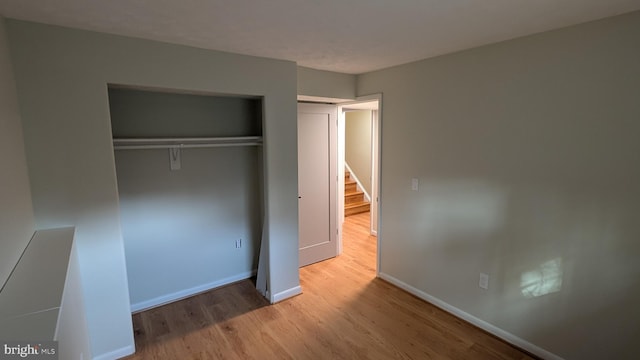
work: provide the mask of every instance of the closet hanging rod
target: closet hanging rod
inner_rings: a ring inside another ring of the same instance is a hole
[[[146,149],[179,148],[193,148],[216,147],[243,146],[257,146],[262,145],[262,137],[258,136],[252,136],[248,137],[221,137],[167,138],[113,138],[114,150],[139,149]]]
[[[171,144],[149,145],[114,145],[114,150],[133,150],[156,149],[163,149],[178,148],[182,149],[189,148],[201,148],[224,147],[254,146],[260,146],[263,144],[260,142],[253,142],[251,143],[238,143],[216,144]]]
[[[114,144],[140,144],[171,143],[223,143],[236,142],[259,141],[263,140],[261,136],[247,136],[245,137],[185,137],[181,138],[175,137],[153,138],[114,138],[113,140]]]

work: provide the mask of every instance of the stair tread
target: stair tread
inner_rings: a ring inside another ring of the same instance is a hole
[[[370,205],[370,203],[366,201],[362,201],[364,202],[357,202],[349,204],[345,204],[345,208],[349,208],[363,206]]]
[[[355,196],[362,195],[365,193],[362,191],[352,191],[350,192],[345,192],[345,196]]]
[[[360,203],[346,204],[345,207],[345,216],[349,216],[354,215],[361,213],[369,212],[370,210],[370,203],[368,202],[358,202]]]

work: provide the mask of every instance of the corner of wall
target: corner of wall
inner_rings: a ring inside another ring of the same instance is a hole
[[[9,275],[32,236],[35,228],[31,193],[21,118],[18,102],[18,96],[6,29],[5,18],[0,15],[0,153],[12,155],[0,157],[0,166],[3,170],[0,174],[0,200],[0,242],[1,246],[0,257],[0,285],[4,285]]]

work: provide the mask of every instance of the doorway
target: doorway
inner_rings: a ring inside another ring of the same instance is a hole
[[[340,119],[339,126],[339,148],[338,152],[340,168],[349,168],[358,180],[358,186],[366,190],[365,194],[370,201],[370,235],[378,236],[379,218],[380,160],[381,95],[377,94],[359,98],[354,102],[339,104],[338,109]],[[368,152],[362,155],[361,165],[349,164],[348,159],[356,159],[347,153],[348,141],[361,142],[353,147],[355,152]],[[354,137],[347,134],[347,121],[354,121],[362,124],[350,127],[356,131],[364,131],[364,137],[360,133],[353,141]],[[347,113],[355,114],[359,112],[360,116],[355,116],[353,120],[347,120]],[[339,210],[342,225],[345,217],[345,210]],[[344,188],[344,184],[339,184],[339,187]]]
[[[312,105],[327,106],[335,110],[337,117],[337,141],[335,141],[337,161],[335,168],[336,176],[329,177],[331,182],[337,181],[335,196],[330,195],[334,202],[333,208],[335,212],[333,218],[337,227],[337,235],[335,243],[337,247],[336,254],[341,254],[343,250],[343,225],[345,221],[345,121],[345,113],[349,111],[364,110],[370,111],[371,125],[371,172],[370,176],[371,186],[369,197],[371,201],[368,228],[369,233],[375,236],[376,248],[380,248],[381,239],[379,235],[380,201],[379,191],[380,185],[380,135],[382,107],[382,98],[381,94],[369,95],[371,96],[360,97],[355,101],[345,101],[332,104],[307,104]],[[380,252],[376,250],[376,276],[378,272],[380,261]],[[298,100],[313,101],[308,96]],[[335,231],[335,227],[330,227],[331,231]],[[301,203],[300,211],[304,211]],[[302,228],[302,224],[300,232],[302,238]],[[317,100],[321,103],[325,100]]]

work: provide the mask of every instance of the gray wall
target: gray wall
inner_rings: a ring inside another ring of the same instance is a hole
[[[18,106],[14,76],[9,55],[9,50],[5,28],[5,20],[0,15],[0,154],[4,154],[0,158],[0,206],[0,289],[4,284],[34,232],[34,219],[25,152],[20,114]]]
[[[260,216],[261,202],[259,187],[260,173],[257,147],[224,147],[220,148],[186,149],[181,150],[181,170],[169,170],[169,157],[167,149],[116,151],[116,162],[122,226],[132,308],[138,310],[157,305],[227,283],[250,277],[257,266],[262,220]],[[242,238],[243,247],[236,250],[234,242]]]
[[[483,47],[366,74],[358,78],[359,94],[384,92],[382,139],[381,216],[381,273],[567,359],[637,358],[637,336],[640,332],[640,175],[640,89],[640,12],[630,14]],[[490,290],[478,288],[479,272],[490,274]],[[420,179],[420,192],[410,191],[413,177]]]
[[[230,282],[250,277],[256,268],[262,231],[262,190],[261,149],[253,146],[188,149],[181,150],[181,170],[170,171],[168,149],[138,150],[119,150],[115,152],[122,227],[128,275],[131,304],[134,311],[154,306]],[[183,137],[256,136],[262,133],[261,100],[250,99],[162,93],[119,89],[109,89],[109,97],[113,137]],[[236,250],[235,245],[237,239],[242,239],[242,247]]]
[[[109,83],[216,93],[264,96],[265,206],[270,288],[272,294],[282,293],[299,286],[297,248],[296,64],[289,62],[244,56],[12,20],[6,23],[23,119],[36,222],[39,228],[75,225],[79,264],[83,286],[92,351],[97,358],[111,358],[124,355],[132,350],[133,343],[126,269],[118,205],[118,194],[111,136],[107,89]]]
[[[360,110],[356,111],[349,111],[345,113],[345,160],[368,194],[371,195],[371,177],[372,173],[371,140],[371,110]]]
[[[356,79],[356,75],[345,74],[302,67],[297,67],[297,91],[298,95],[303,95],[321,97],[337,98],[342,99],[355,99]]]

